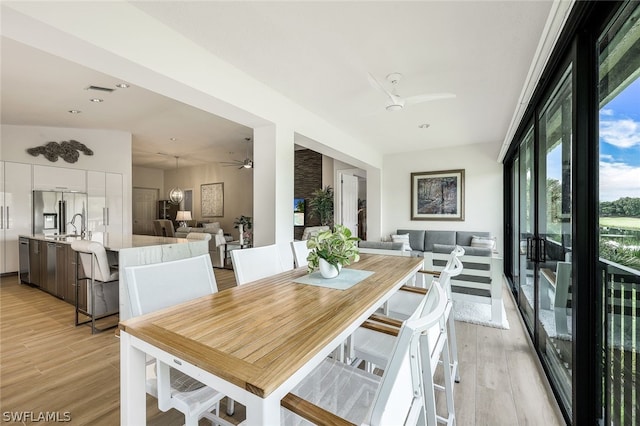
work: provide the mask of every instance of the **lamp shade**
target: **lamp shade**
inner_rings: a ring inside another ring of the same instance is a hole
[[[176,217],[176,221],[185,221],[192,220],[192,218],[191,211],[178,211]]]

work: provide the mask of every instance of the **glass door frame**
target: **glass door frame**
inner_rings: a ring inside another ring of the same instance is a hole
[[[512,262],[519,261],[513,258],[514,225],[519,221],[518,214],[514,209],[512,173],[515,156],[519,155],[519,146],[532,121],[538,117],[545,100],[558,82],[567,65],[571,62],[573,67],[572,122],[573,138],[571,159],[572,189],[572,245],[575,249],[573,253],[573,338],[572,411],[571,415],[561,406],[565,418],[569,424],[592,424],[603,420],[603,398],[602,317],[601,312],[602,304],[603,284],[598,272],[598,220],[599,203],[598,196],[599,148],[597,76],[598,60],[595,47],[599,36],[618,10],[625,2],[614,1],[610,2],[577,2],[574,6],[516,132],[504,160],[504,210],[505,260],[504,273],[513,289]],[[538,333],[535,329],[531,337],[539,357]],[[535,166],[537,171],[538,144],[537,123],[535,123],[536,135]],[[549,376],[550,372],[542,362],[545,373]],[[559,400],[556,389],[552,386],[555,396]]]

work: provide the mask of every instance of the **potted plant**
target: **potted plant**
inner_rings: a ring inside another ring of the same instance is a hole
[[[312,197],[309,202],[309,217],[316,217],[320,220],[320,225],[324,225],[331,226],[333,222],[334,208],[334,193],[331,186],[327,186],[323,189],[318,189],[313,192]]]
[[[349,229],[342,225],[335,225],[334,231],[328,230],[319,232],[307,241],[307,247],[311,250],[307,258],[308,264],[308,274],[319,269],[324,278],[333,278],[337,276],[343,266],[359,260],[359,253],[357,244],[359,237],[354,237]]]
[[[234,220],[234,228],[237,228],[239,231],[239,238],[240,244],[246,244],[251,245],[252,227],[252,218],[247,216],[242,215]]]

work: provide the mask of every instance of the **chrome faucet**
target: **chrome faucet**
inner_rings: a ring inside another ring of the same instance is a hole
[[[80,234],[81,238],[85,237],[86,230],[84,221],[84,217],[82,213],[75,213],[70,222],[67,223],[71,225],[74,227],[74,234],[78,235],[77,234],[77,228],[74,222],[75,222],[76,217],[80,216],[81,220],[81,232]]]

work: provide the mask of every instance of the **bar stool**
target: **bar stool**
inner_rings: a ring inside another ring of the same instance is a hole
[[[76,240],[71,243],[72,248],[76,253],[76,272],[75,276],[76,286],[76,298],[75,305],[76,309],[75,318],[75,326],[91,323],[92,335],[97,331],[102,331],[117,326],[117,324],[101,329],[96,328],[95,320],[118,314],[118,309],[114,312],[108,312],[108,307],[105,302],[105,312],[96,316],[96,286],[102,284],[101,289],[104,297],[105,284],[119,281],[119,273],[117,269],[110,266],[105,248],[101,243],[89,240]],[[80,281],[87,281],[89,284],[90,301],[87,305],[85,310],[80,307],[79,286]],[[79,313],[90,318],[88,320],[81,322],[79,320]],[[81,261],[83,272],[82,278],[79,274],[79,265]]]

